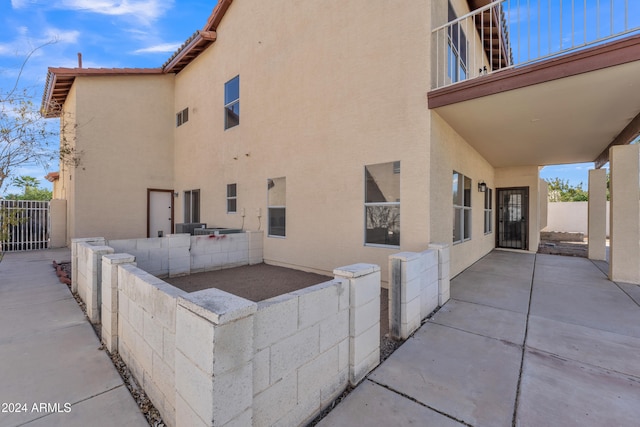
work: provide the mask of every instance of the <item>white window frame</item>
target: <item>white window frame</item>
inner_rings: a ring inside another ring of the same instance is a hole
[[[225,83],[225,98],[224,111],[225,115],[224,122],[224,129],[226,130],[230,129],[239,125],[240,119],[240,113],[238,108],[238,123],[230,125],[228,121],[228,111],[233,109],[237,105],[239,108],[240,92],[240,76],[238,75],[233,78],[229,80]],[[226,94],[228,85],[232,84],[233,80],[237,80],[238,88],[238,97],[234,99],[227,100],[227,96]]]
[[[484,234],[487,235],[493,233],[493,193],[492,189],[487,187],[484,198]]]
[[[227,213],[229,214],[233,214],[237,213],[237,183],[233,183],[231,184],[227,184],[227,198],[226,196],[227,202]],[[230,209],[230,201],[233,200],[236,202],[235,209],[233,210]],[[233,190],[234,195],[230,196],[230,191],[233,187],[234,192]]]
[[[452,231],[455,230],[456,211],[460,212],[458,225],[460,232],[460,239],[456,241],[455,233],[452,233],[453,237],[453,244],[463,243],[472,239],[472,197],[473,181],[467,176],[454,170],[453,172],[453,176],[458,175],[458,181],[453,181],[463,184],[457,188],[461,195],[460,200],[462,204],[453,203],[453,217],[454,227]],[[469,180],[469,194],[468,201],[465,197],[464,190],[465,186],[464,184],[467,179]],[[465,228],[465,216],[468,216],[469,220],[469,226]]]
[[[286,230],[286,220],[287,216],[286,201],[286,177],[278,177],[278,178],[267,179],[267,237],[285,239],[287,235]],[[270,186],[274,180],[284,179],[285,186],[285,205],[272,205],[269,196],[269,192]],[[271,215],[272,209],[284,209],[284,214],[285,222],[283,228],[283,234],[271,234]]]
[[[365,165],[363,170],[364,176],[364,212],[364,228],[363,232],[364,242],[364,246],[370,247],[393,248],[400,248],[400,242],[396,245],[391,244],[371,243],[367,242],[367,222],[368,218],[367,213],[367,208],[374,207],[397,207],[400,212],[400,198],[392,202],[366,202],[367,198],[367,167],[388,164],[392,164],[392,173],[399,175],[401,172],[401,165],[400,161],[395,161],[391,162],[387,162],[379,164]],[[401,221],[398,217],[398,223]],[[401,228],[399,224],[397,228]],[[400,182],[397,183],[400,187]]]

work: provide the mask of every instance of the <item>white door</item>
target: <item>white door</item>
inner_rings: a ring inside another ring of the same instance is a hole
[[[172,233],[172,228],[173,222],[172,217],[173,211],[172,207],[173,197],[173,191],[167,191],[149,190],[148,222],[149,226],[148,233],[148,237],[161,237]]]

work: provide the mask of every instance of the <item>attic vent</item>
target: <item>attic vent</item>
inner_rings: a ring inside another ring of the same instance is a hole
[[[188,108],[185,108],[185,109],[181,111],[176,114],[176,127],[178,127],[187,122],[189,118],[189,115]]]

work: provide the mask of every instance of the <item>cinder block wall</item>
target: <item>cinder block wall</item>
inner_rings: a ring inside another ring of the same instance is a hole
[[[175,355],[177,298],[188,294],[131,264],[125,264],[118,267],[118,350],[120,355],[161,414],[166,424],[170,426],[176,426],[175,411]]]
[[[254,426],[289,425],[299,425],[311,415],[327,405],[347,387],[349,378],[349,284],[347,280],[335,280],[260,302],[254,318],[253,400]]]

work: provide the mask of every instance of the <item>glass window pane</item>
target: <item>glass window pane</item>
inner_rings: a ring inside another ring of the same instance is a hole
[[[286,208],[271,208],[271,206],[268,210],[269,216],[268,220],[269,224],[268,234],[272,236],[285,236],[286,224],[285,220],[286,216]]]
[[[384,206],[365,206],[366,224],[365,243],[372,244],[378,244],[399,246],[400,242],[400,205]]]
[[[467,207],[471,207],[471,179],[465,176],[464,179],[464,206]]]
[[[373,203],[396,202],[400,202],[400,162],[390,162],[387,163],[365,166],[365,203]]]
[[[200,222],[200,205],[199,190],[196,190],[192,192],[192,222],[196,223]]]
[[[227,129],[239,125],[240,104],[237,101],[236,103],[229,105],[225,108],[225,129]]]
[[[461,229],[461,209],[457,208],[453,208],[453,242],[458,242],[462,240]]]
[[[234,101],[239,99],[239,76],[232,79],[225,84],[225,105],[226,105]]]
[[[462,175],[456,172],[453,172],[453,185],[452,189],[453,193],[453,204],[457,206],[462,206]]]
[[[236,184],[228,184],[227,187],[227,197],[236,197]]]
[[[470,239],[471,235],[471,210],[469,209],[464,209],[464,240]]]
[[[228,199],[227,202],[227,212],[236,212],[237,210],[237,200],[235,199]]]
[[[485,224],[484,225],[484,229],[485,233],[488,233],[492,231],[492,212],[490,211],[485,211],[484,214],[484,220]]]

